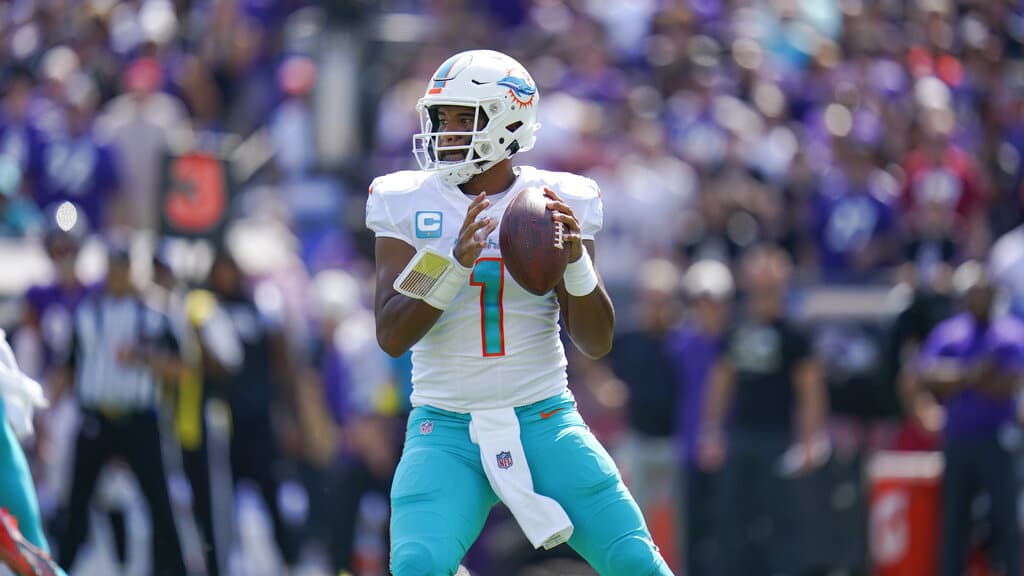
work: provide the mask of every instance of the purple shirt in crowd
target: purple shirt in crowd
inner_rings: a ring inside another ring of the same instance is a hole
[[[88,135],[75,138],[58,137],[49,141],[43,150],[42,173],[37,184],[36,199],[40,207],[44,209],[64,201],[74,202],[84,210],[90,230],[96,230],[104,225],[105,207],[117,191],[118,183],[113,154],[109,148],[98,144]]]
[[[722,350],[722,338],[704,333],[696,326],[687,323],[671,336],[667,345],[672,360],[676,365],[677,383],[676,404],[675,408],[676,418],[675,432],[680,458],[689,465],[695,462],[697,441],[700,433],[702,415],[710,373]]]
[[[6,118],[0,116],[0,154],[13,159],[21,171],[23,178],[36,177],[41,164],[44,142],[42,134],[32,125],[25,123],[11,122]]]
[[[867,246],[874,239],[890,231],[893,220],[893,208],[879,190],[854,190],[855,185],[842,175],[834,174],[826,177],[816,203],[816,234],[820,248],[821,265],[826,271],[844,270],[850,267],[852,256]]]
[[[922,369],[942,360],[958,360],[969,366],[989,355],[1001,371],[1019,375],[1024,373],[1024,323],[1011,316],[996,319],[986,326],[979,325],[969,314],[961,313],[939,324],[928,336],[919,359]],[[961,438],[995,433],[1005,424],[1015,419],[1016,399],[1012,397],[1003,399],[989,397],[970,387],[971,383],[967,387],[945,402],[947,417],[945,434],[947,438],[954,437]]]
[[[45,370],[63,364],[69,357],[72,343],[74,311],[85,296],[96,291],[95,287],[80,286],[66,287],[56,283],[32,286],[26,293],[26,303],[38,317],[44,356],[42,368]]]

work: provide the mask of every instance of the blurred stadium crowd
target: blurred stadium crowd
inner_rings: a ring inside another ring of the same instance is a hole
[[[591,176],[603,189],[605,219],[596,262],[618,309],[620,340],[606,360],[570,357],[570,382],[585,418],[616,458],[672,566],[688,574],[716,574],[724,547],[712,503],[735,495],[697,448],[708,376],[722,346],[688,347],[692,333],[740,320],[751,286],[779,292],[788,320],[805,333],[829,393],[830,457],[813,471],[783,480],[804,494],[792,525],[802,544],[772,538],[790,530],[758,518],[740,530],[791,561],[787,574],[867,573],[874,557],[866,469],[877,451],[940,449],[941,412],[919,401],[904,369],[932,328],[956,309],[958,265],[980,260],[1004,289],[998,307],[1024,313],[1024,9],[1010,0],[421,0],[15,0],[0,4],[0,292],[0,322],[12,335],[21,365],[43,382],[55,407],[37,414],[37,438],[28,445],[52,542],[74,541],[72,495],[81,385],[66,368],[78,303],[99,289],[125,255],[140,298],[168,315],[184,351],[186,371],[160,386],[161,439],[173,508],[189,574],[217,562],[230,574],[331,573],[386,574],[387,489],[397,456],[409,388],[407,359],[384,356],[372,336],[373,245],[362,219],[366,185],[375,175],[415,166],[409,144],[420,123],[414,107],[435,67],[454,52],[482,47],[503,51],[523,62],[539,85],[541,129],[536,148],[517,161]],[[100,478],[78,573],[146,573],[149,526],[130,469],[115,458]],[[567,550],[537,557],[505,513],[498,509],[465,565],[479,574],[574,574]],[[222,309],[244,352],[236,362],[226,361],[202,325]],[[753,246],[782,248],[778,268],[742,264]],[[232,545],[210,549],[211,532]],[[195,462],[197,444],[210,456]]]

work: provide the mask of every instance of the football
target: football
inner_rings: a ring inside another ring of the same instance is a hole
[[[540,188],[525,188],[519,192],[507,207],[502,218],[499,234],[500,250],[506,267],[513,279],[526,290],[536,295],[544,295],[554,288],[562,278],[568,263],[569,253],[563,242],[564,225],[554,221],[552,211],[547,208],[548,198]]]

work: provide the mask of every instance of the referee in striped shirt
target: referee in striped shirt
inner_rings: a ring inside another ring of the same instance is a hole
[[[89,504],[102,466],[115,455],[124,459],[133,471],[148,503],[152,524],[153,575],[181,575],[186,573],[169,498],[161,449],[157,413],[157,381],[175,381],[183,369],[176,340],[166,317],[145,304],[132,285],[128,246],[113,244],[108,247],[108,271],[104,285],[81,302],[74,317],[74,343],[71,360],[75,391],[83,414],[76,444],[67,528],[60,540],[59,551],[61,564],[71,569],[87,530]]]

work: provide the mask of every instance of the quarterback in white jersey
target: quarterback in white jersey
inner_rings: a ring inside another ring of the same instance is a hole
[[[583,423],[567,386],[566,357],[558,334],[560,316],[574,344],[587,356],[598,358],[610,351],[615,321],[614,308],[593,266],[594,238],[602,223],[601,194],[593,181],[579,176],[511,165],[511,156],[534,146],[539,95],[532,78],[516,60],[497,52],[481,50],[455,54],[438,67],[417,106],[423,130],[413,138],[413,152],[422,170],[395,173],[374,179],[368,194],[366,224],[376,235],[376,333],[381,347],[394,357],[413,350],[413,394],[405,445],[392,485],[391,570],[396,576],[454,574],[496,502],[506,503],[533,546],[549,548],[566,541],[601,574],[640,576],[670,574],[612,460]],[[496,233],[504,210],[519,191],[529,187],[544,188],[554,220],[562,224],[570,262],[560,284],[540,297],[521,288],[505,269]]]
[[[566,359],[559,335],[559,305],[555,292],[539,298],[519,286],[503,268],[496,232],[491,234],[480,252],[467,289],[460,291],[422,339],[413,345],[412,406],[428,405],[456,412],[530,404],[560,393],[566,387]],[[372,182],[366,223],[378,236],[397,239],[418,250],[425,247],[448,253],[457,242],[463,220],[472,200],[455,186],[445,183],[435,172],[407,171],[381,177]],[[520,190],[531,187],[552,189],[577,215],[583,240],[592,240],[601,226],[601,200],[595,182],[569,173],[554,173],[525,166],[516,168],[517,177],[510,189],[486,196],[490,204],[480,215],[491,218],[498,226],[508,204]]]

